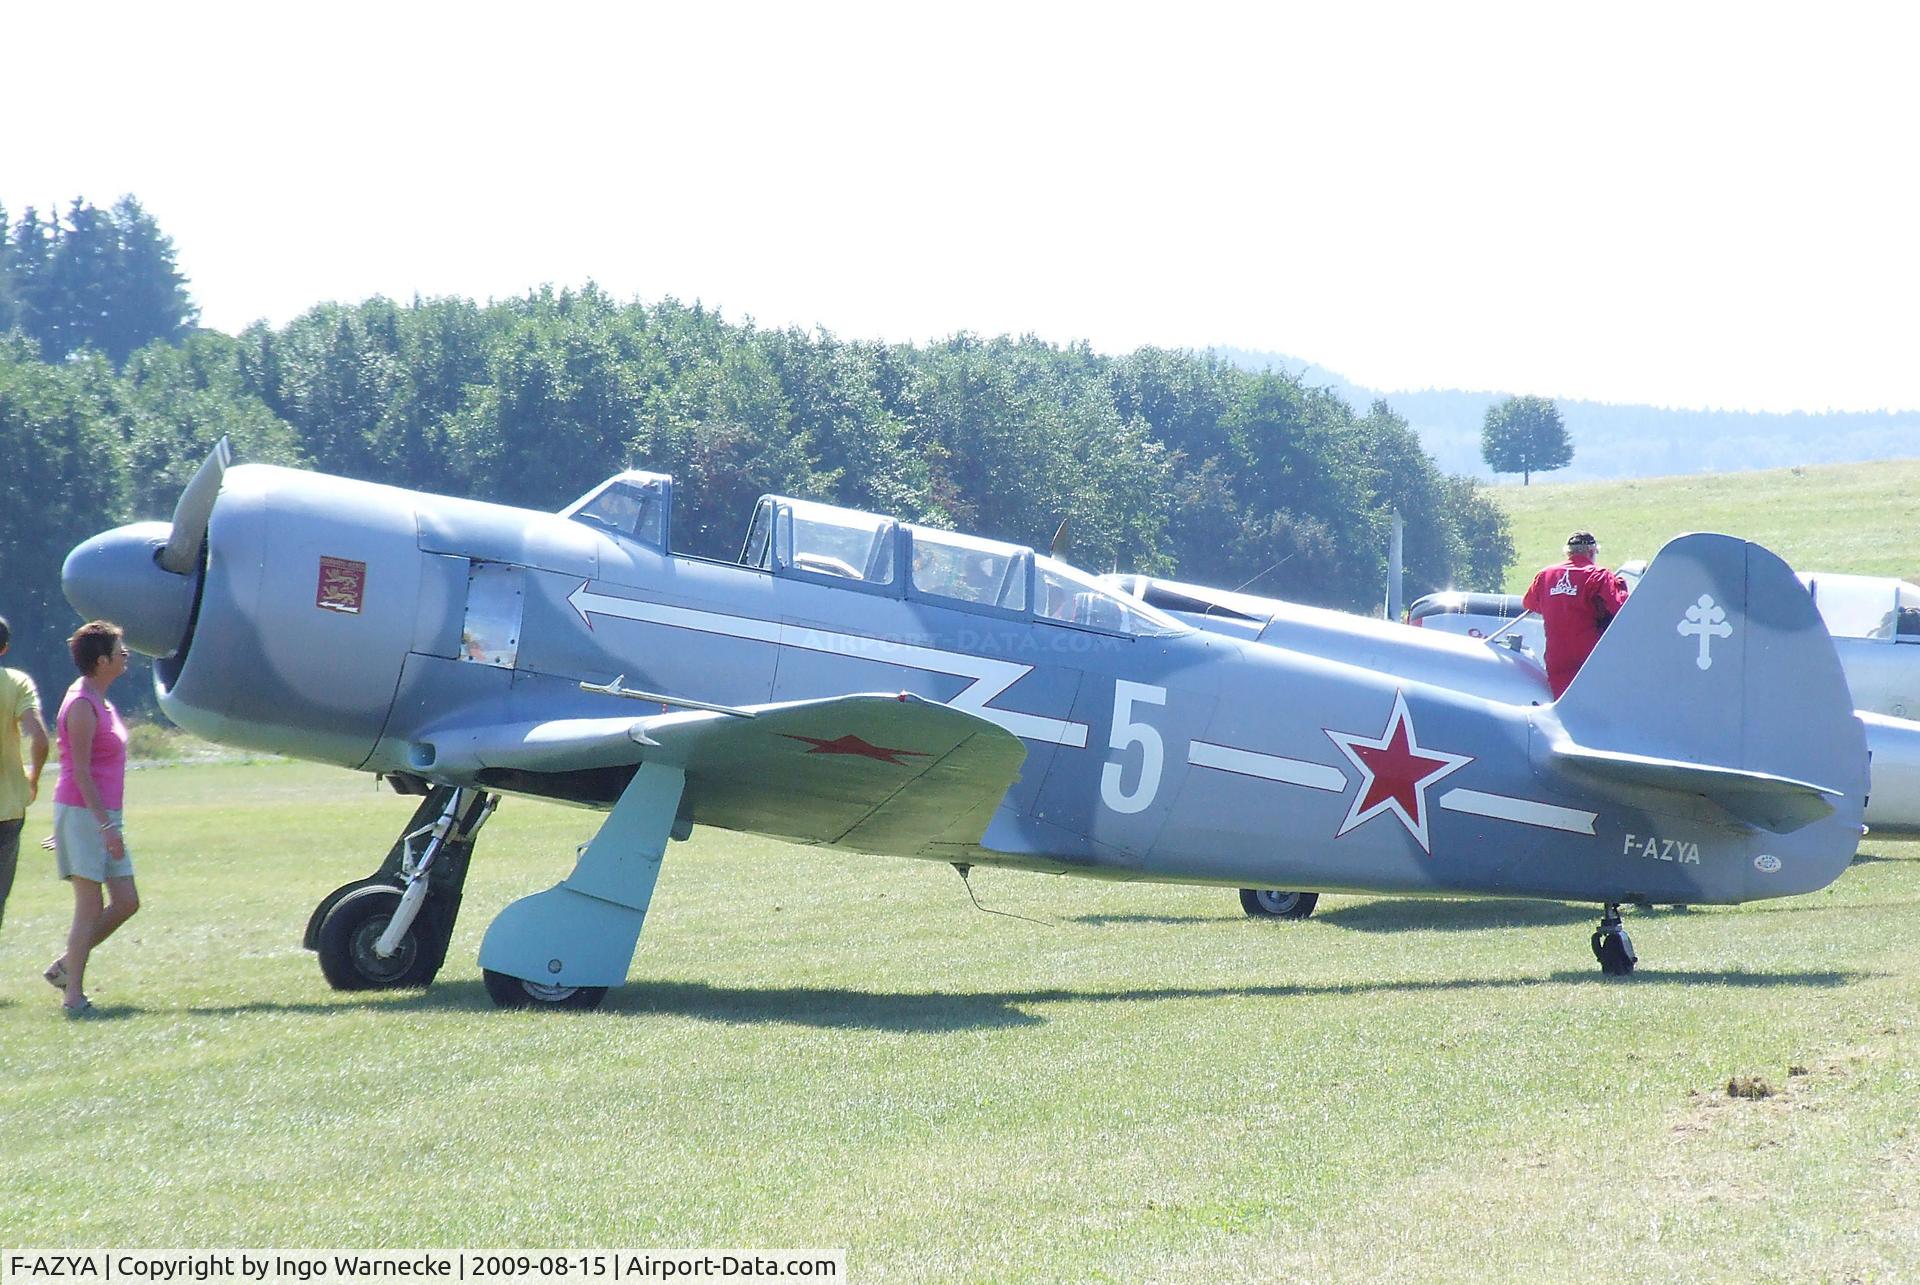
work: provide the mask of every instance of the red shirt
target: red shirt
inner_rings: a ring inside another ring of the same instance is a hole
[[[1524,597],[1524,607],[1543,616],[1546,640],[1546,667],[1552,696],[1558,700],[1598,641],[1607,624],[1627,599],[1626,585],[1608,569],[1595,565],[1590,555],[1574,555],[1563,563],[1546,567],[1537,574]]]

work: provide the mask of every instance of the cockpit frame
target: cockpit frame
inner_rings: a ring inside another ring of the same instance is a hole
[[[897,520],[888,516],[770,493],[757,499],[739,558],[731,565],[781,578],[1003,619],[1093,632],[1122,639],[1191,633],[1191,627],[1067,564],[1039,556],[1029,547]],[[670,549],[672,480],[669,475],[629,469],[604,482],[561,511],[561,516],[584,522],[619,540],[629,540],[671,557],[693,557]]]

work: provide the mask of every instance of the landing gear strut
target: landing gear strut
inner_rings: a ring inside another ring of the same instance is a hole
[[[478,833],[497,805],[498,796],[478,790],[438,786],[427,795],[375,874],[342,886],[323,899],[310,918],[303,945],[319,954],[322,973],[336,990],[420,988],[429,985],[443,963],[458,912],[470,856]]]
[[[1631,974],[1638,960],[1629,938],[1622,925],[1618,903],[1606,903],[1599,927],[1591,936],[1592,950],[1604,973],[1608,975],[1623,976]]]

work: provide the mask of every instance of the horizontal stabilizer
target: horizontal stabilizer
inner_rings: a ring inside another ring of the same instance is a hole
[[[1575,772],[1625,784],[1699,794],[1741,822],[1776,833],[1788,833],[1831,815],[1844,792],[1809,782],[1763,772],[1633,754],[1592,750],[1561,741],[1550,750],[1557,765]]]

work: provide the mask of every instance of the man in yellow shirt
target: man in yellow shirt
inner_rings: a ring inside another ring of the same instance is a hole
[[[50,746],[35,685],[26,672],[0,667],[0,922],[15,876],[19,842],[27,809],[36,797],[39,780]],[[0,618],[0,656],[4,656],[10,645],[10,629],[4,618]],[[23,763],[22,737],[32,746],[27,760]]]

